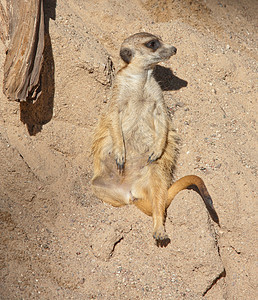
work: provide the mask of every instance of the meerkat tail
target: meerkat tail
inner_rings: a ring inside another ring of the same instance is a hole
[[[208,210],[213,221],[219,224],[219,219],[217,214],[214,208],[211,196],[210,196],[206,187],[202,179],[199,177],[195,175],[187,175],[178,180],[172,184],[172,186],[168,189],[168,193],[167,208],[168,208],[175,196],[181,191],[185,189],[192,189],[196,191],[202,198],[206,206],[207,210]]]

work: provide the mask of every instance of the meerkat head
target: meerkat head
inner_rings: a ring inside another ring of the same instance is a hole
[[[152,68],[158,63],[162,61],[168,60],[171,56],[176,54],[177,49],[173,46],[164,44],[161,38],[146,32],[140,32],[142,33],[137,33],[125,39],[121,46],[120,52],[120,56],[125,64],[134,64],[144,68],[144,69],[148,69]]]

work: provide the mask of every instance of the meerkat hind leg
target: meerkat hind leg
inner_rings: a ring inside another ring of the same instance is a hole
[[[133,197],[132,203],[143,212],[149,216],[152,216],[153,220],[153,237],[158,241],[160,241],[168,238],[165,232],[164,223],[165,210],[166,206],[167,190],[166,184],[161,182],[157,180],[156,169],[152,167],[153,168],[148,168],[141,178],[140,178],[133,183],[130,191]]]
[[[149,200],[145,198],[135,198],[133,195],[132,201],[131,203],[133,204],[144,213],[149,216],[152,216],[152,206]]]
[[[167,240],[168,238],[167,234],[166,234],[164,225],[165,221],[165,211],[166,207],[167,191],[166,184],[159,181],[158,182],[154,175],[151,178],[150,184],[151,182],[150,191],[150,195],[152,203],[152,207],[153,229],[153,236],[156,241],[158,241]]]
[[[162,209],[162,207],[155,207],[154,205],[153,210],[153,236],[155,240],[160,241],[168,239],[168,235],[166,233],[164,225],[165,213],[165,209]]]
[[[131,200],[131,196],[130,191],[126,185],[121,184],[117,184],[107,183],[100,177],[96,177],[92,182],[93,188],[96,195],[99,198],[103,201],[116,207],[123,206],[129,204]]]
[[[131,203],[133,204],[144,213],[149,216],[152,216],[152,203],[150,202],[149,189],[149,179],[147,174],[144,175],[144,176],[139,179],[134,181],[132,184],[130,192],[132,196],[132,201]]]
[[[143,182],[137,182],[133,187],[131,191],[133,198],[132,205],[133,203],[136,207],[149,216],[152,216],[153,220],[153,236],[156,241],[157,246],[165,246],[169,244],[170,240],[166,234],[164,226],[165,209],[165,205],[166,201],[165,200],[167,196],[167,192],[166,188],[160,189],[160,187],[155,186],[150,183],[148,185],[148,179]]]

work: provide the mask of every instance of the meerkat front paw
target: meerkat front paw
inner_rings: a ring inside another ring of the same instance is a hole
[[[162,151],[159,151],[155,150],[150,152],[151,153],[148,158],[148,161],[146,162],[151,163],[155,161],[161,157],[162,153]]]
[[[118,171],[120,172],[118,173],[122,173],[124,169],[125,161],[125,153],[124,149],[120,151],[115,151],[115,159]]]

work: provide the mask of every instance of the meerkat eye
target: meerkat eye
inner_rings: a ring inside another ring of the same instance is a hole
[[[159,40],[155,40],[157,39],[153,40],[152,40],[146,43],[145,44],[146,47],[151,49],[155,51],[162,45],[160,44]]]

